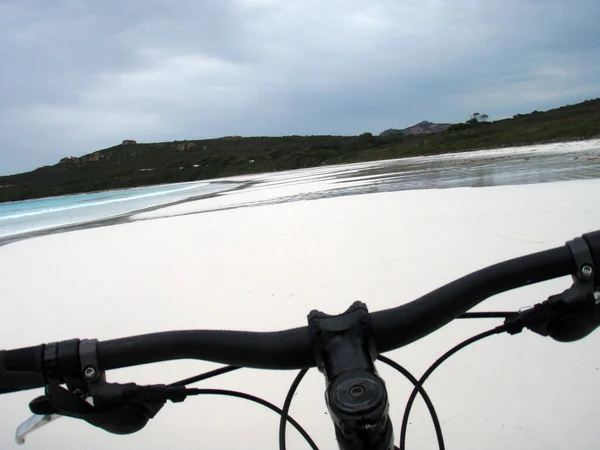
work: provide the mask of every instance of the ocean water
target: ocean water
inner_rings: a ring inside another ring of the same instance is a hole
[[[229,190],[238,185],[235,183],[205,182],[166,185],[63,196],[0,204],[0,238],[28,232],[42,230],[69,225],[78,224],[114,217],[155,206],[173,203],[190,198],[217,193]]]

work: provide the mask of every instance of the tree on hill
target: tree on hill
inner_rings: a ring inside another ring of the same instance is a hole
[[[489,118],[490,117],[486,114],[481,114],[478,112],[476,112],[472,114],[470,119],[466,121],[467,124],[471,124],[486,123]]]

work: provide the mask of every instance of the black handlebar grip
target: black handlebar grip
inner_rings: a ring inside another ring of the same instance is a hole
[[[6,351],[0,351],[0,394],[24,390],[32,389],[44,386],[46,382],[43,371],[43,359],[44,345],[38,346]]]
[[[583,237],[587,243],[590,249],[596,270],[595,281],[596,286],[600,286],[600,231],[595,231],[590,233],[584,234]]]

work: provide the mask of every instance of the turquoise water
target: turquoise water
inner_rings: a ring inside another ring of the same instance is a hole
[[[48,198],[0,204],[0,237],[4,237],[22,233],[68,225],[78,224],[112,217],[158,205],[172,203],[192,197],[211,194],[228,190],[237,185],[233,183],[216,183],[199,182],[180,184],[146,187]]]

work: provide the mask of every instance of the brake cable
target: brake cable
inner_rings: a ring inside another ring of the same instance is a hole
[[[400,443],[399,450],[405,450],[406,435],[409,416],[415,399],[417,394],[424,383],[433,372],[445,361],[451,356],[467,346],[485,338],[499,333],[506,332],[508,327],[506,325],[502,325],[474,336],[460,343],[452,348],[439,358],[432,364],[418,381],[410,396],[405,409],[401,426]]]
[[[467,319],[490,318],[502,318],[506,319],[515,317],[520,313],[516,312],[498,311],[499,312],[494,311],[486,312],[467,312],[456,318],[459,319]]]
[[[398,371],[408,379],[418,391],[421,395],[430,413],[435,430],[438,443],[438,448],[441,450],[445,450],[445,445],[439,419],[430,398],[423,387],[415,377],[403,367],[394,361],[380,354],[377,359],[387,364]]]
[[[310,436],[299,423],[298,423],[288,414],[291,401],[286,398],[286,402],[283,410],[262,398],[245,393],[236,391],[217,389],[188,389],[188,395],[198,395],[205,394],[229,396],[245,399],[262,405],[279,414],[281,418],[280,427],[280,447],[281,445],[281,432],[285,433],[285,424],[289,421],[298,431],[310,446],[314,450],[318,450],[318,448]],[[187,385],[240,369],[242,367],[236,366],[227,366],[172,383],[170,386],[180,386]],[[290,389],[291,395],[288,391],[288,396],[292,396],[305,373],[308,369],[303,369],[299,374],[294,381]],[[285,448],[285,441],[282,446]]]
[[[284,417],[283,412],[281,409],[269,402],[261,398],[245,393],[231,390],[213,389],[190,389],[188,395],[200,395],[204,394],[213,395],[222,395],[240,398],[260,404],[268,408],[277,413],[282,417]],[[319,450],[315,443],[302,426],[297,423],[293,418],[288,415],[285,415],[285,420],[289,422],[296,428],[313,450]]]
[[[236,366],[226,366],[207,372],[206,372],[196,376],[181,380],[170,384],[170,386],[184,386],[201,381],[220,375],[234,371],[242,367]]]
[[[291,405],[292,400],[296,390],[303,378],[308,371],[308,369],[301,369],[298,373],[291,385],[286,396],[281,414],[279,428],[279,450],[286,450],[286,437],[285,432],[287,419]]]

